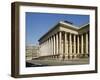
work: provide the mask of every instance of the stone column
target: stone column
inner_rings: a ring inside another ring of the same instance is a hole
[[[52,48],[51,37],[50,38],[50,45],[49,43],[50,47],[49,49],[50,53],[50,58],[52,54]]]
[[[73,52],[75,59],[76,57],[76,35],[74,35],[74,54]]]
[[[83,33],[81,36],[81,54],[83,54]]]
[[[49,40],[47,38],[47,55],[49,52],[49,45],[48,47]]]
[[[51,36],[51,55],[53,55],[53,38]]]
[[[59,56],[61,60],[63,55],[62,54],[62,44],[61,46],[62,42],[61,44],[62,40],[62,32],[59,32]]]
[[[50,37],[48,40],[48,52],[49,56],[51,51],[50,50]]]
[[[70,48],[69,49],[69,54],[71,59],[72,57],[72,34],[70,32],[69,37],[69,46]]]
[[[55,46],[56,46],[55,43],[55,34],[53,38],[54,40],[54,46],[53,44],[54,48],[53,52],[54,54],[54,59],[55,57],[55,49],[56,51]]]
[[[46,40],[45,47],[46,48],[45,53],[46,55],[48,52],[48,40]]]
[[[65,59],[68,59],[68,44],[67,33],[65,33]]]
[[[52,36],[52,42],[53,40],[52,45],[52,51],[53,49],[52,54],[53,52],[52,58],[54,58],[54,36]]]
[[[56,53],[58,56],[58,32],[56,35]]]
[[[77,53],[78,57],[80,53],[79,50],[80,52],[79,47],[79,35],[77,35]]]
[[[89,54],[88,49],[88,33],[86,33],[86,54]]]

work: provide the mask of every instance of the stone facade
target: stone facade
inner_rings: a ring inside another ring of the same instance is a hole
[[[67,59],[71,59],[85,57],[89,57],[89,24],[86,24],[80,27],[75,26],[72,24],[62,21],[61,20],[58,24],[51,29],[44,35],[39,39],[39,56],[49,56],[53,58],[64,60]]]

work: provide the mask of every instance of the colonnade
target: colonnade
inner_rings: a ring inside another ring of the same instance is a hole
[[[81,56],[82,55],[88,55],[89,53],[89,33],[88,32],[83,34],[77,34],[79,35],[71,33],[63,32],[59,31],[61,32],[58,32],[55,34],[49,37],[49,38],[43,43],[47,45],[43,51],[46,50],[48,51],[44,52],[45,53],[46,53],[52,56],[52,58],[64,59],[68,59],[77,58]]]

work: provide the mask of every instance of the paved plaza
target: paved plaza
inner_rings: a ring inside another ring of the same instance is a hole
[[[89,58],[81,58],[83,59],[79,59],[65,60],[59,60],[55,59],[47,60],[28,60],[27,59],[26,64],[27,62],[26,67],[33,67],[46,66],[54,66],[67,65],[78,65],[85,64],[89,64]]]

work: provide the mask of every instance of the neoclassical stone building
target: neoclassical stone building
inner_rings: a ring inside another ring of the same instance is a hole
[[[75,26],[71,23],[66,21],[61,21],[51,29],[40,38],[39,41],[40,48],[38,49],[40,50],[39,55],[41,57],[49,57],[53,58],[66,60],[67,59],[71,59],[85,57],[89,57],[89,24],[86,24],[80,27]]]

